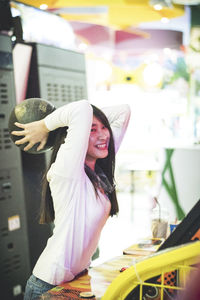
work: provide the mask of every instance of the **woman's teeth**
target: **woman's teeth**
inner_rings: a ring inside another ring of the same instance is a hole
[[[106,146],[106,144],[100,144],[102,145],[98,145],[95,147],[100,148],[105,148]]]

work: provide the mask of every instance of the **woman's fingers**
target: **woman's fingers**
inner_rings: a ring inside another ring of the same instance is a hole
[[[37,142],[30,142],[28,138],[26,137],[25,137],[21,139],[16,141],[15,142],[16,145],[20,145],[26,143],[28,143],[28,145],[22,150],[26,151],[32,148]],[[47,139],[46,139],[44,140],[43,140],[37,148],[37,152],[38,151],[44,148],[45,145],[47,141]]]
[[[37,151],[42,150],[44,147],[46,143],[46,140],[43,140],[37,148]]]
[[[12,131],[11,134],[13,135],[20,136],[24,136],[26,134],[25,130],[20,130],[16,131]]]
[[[32,143],[30,143],[22,150],[27,151],[32,148],[34,144]]]
[[[22,145],[26,143],[28,143],[24,149],[22,150],[26,151],[32,148],[34,144],[34,143],[29,142],[28,138],[26,137],[22,138],[22,139],[15,141],[16,146],[17,145]]]
[[[23,124],[21,123],[16,122],[14,123],[17,127],[22,128],[24,129],[26,125],[27,124]]]
[[[28,142],[28,139],[29,138],[25,137],[21,139],[16,141],[15,142],[16,145],[20,145],[25,143]]]
[[[25,130],[21,130],[13,131],[10,133],[17,136],[24,136],[26,134],[25,127],[26,129],[26,124],[22,124],[22,123],[15,122],[14,124],[18,127],[23,129]]]

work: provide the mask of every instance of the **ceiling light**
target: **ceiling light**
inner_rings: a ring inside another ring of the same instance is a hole
[[[167,23],[169,22],[169,19],[165,17],[163,17],[162,19],[161,17],[161,22],[166,24]]]
[[[171,8],[173,7],[172,2],[172,0],[149,0],[149,5],[154,7],[155,8],[153,9],[160,10],[163,8]]]
[[[162,10],[163,6],[160,4],[156,4],[155,6],[154,4],[154,9],[160,11],[158,10]]]
[[[40,7],[40,9],[45,10],[49,7],[48,6],[47,4],[41,4]]]

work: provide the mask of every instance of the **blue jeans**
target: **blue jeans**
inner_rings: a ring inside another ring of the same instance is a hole
[[[39,279],[33,275],[31,275],[27,282],[25,290],[24,300],[31,300],[35,299],[44,293],[51,289],[55,287],[55,285],[52,285],[43,281]]]

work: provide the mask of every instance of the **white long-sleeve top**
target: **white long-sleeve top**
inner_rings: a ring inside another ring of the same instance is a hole
[[[90,260],[98,245],[101,231],[106,221],[109,216],[111,204],[105,194],[99,192],[97,197],[93,186],[84,169],[84,164],[87,151],[92,122],[93,114],[92,108],[87,100],[80,100],[66,105],[59,108],[44,119],[45,124],[50,131],[60,127],[68,126],[68,133],[64,143],[60,147],[55,161],[48,172],[47,176],[50,186],[55,213],[55,217],[53,235],[48,239],[46,247],[40,256],[33,270],[33,275],[50,284],[57,285],[63,282],[70,281],[79,273],[89,266]],[[128,105],[119,105],[102,109],[107,116],[113,132],[115,145],[115,149],[118,149],[127,127],[130,115],[130,110]]]

